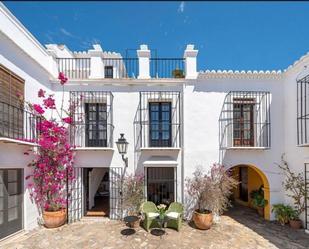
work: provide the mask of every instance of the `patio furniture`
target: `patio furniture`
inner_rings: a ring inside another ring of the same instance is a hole
[[[150,227],[157,226],[158,226],[158,223],[155,218],[159,216],[159,212],[156,206],[153,202],[147,201],[142,204],[141,210],[144,217],[143,223],[143,227],[149,232]]]
[[[167,211],[166,210],[166,215],[169,219],[167,222],[167,227],[176,229],[179,232],[180,229],[182,224],[183,210],[183,205],[180,203],[176,202],[172,202],[169,207]]]
[[[160,239],[162,239],[162,235],[165,234],[167,234],[165,230],[166,226],[167,228],[167,223],[170,219],[169,217],[165,215],[162,218],[160,215],[155,218],[155,219],[159,225],[160,229],[163,232],[160,235]]]

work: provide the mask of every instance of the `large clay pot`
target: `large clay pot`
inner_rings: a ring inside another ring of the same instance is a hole
[[[195,211],[193,215],[192,219],[194,222],[194,223],[198,229],[206,230],[210,228],[212,226],[213,220],[213,215],[210,211],[210,213],[200,213],[197,211]]]
[[[264,217],[264,207],[257,207],[257,211],[259,215],[259,216]]]
[[[302,221],[300,220],[290,220],[289,223],[291,228],[296,229],[300,229],[302,226]]]
[[[44,211],[43,214],[44,223],[45,227],[50,228],[56,228],[61,226],[64,224],[65,224],[67,216],[66,213],[66,209],[61,209],[63,210],[55,211]]]

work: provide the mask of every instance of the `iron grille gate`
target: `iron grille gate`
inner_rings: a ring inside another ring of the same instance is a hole
[[[305,225],[306,229],[309,229],[309,163],[305,163]]]
[[[83,183],[83,168],[77,168],[77,167],[73,169],[74,179],[73,181],[67,181],[67,205],[68,209],[67,220],[68,223],[72,223],[77,221],[81,219],[84,215],[85,211],[84,199],[85,187]],[[123,172],[123,168],[119,167],[110,167],[109,170],[109,184],[110,198],[109,202],[110,210],[109,218],[117,220],[118,219],[122,219],[123,215],[122,202],[122,192]]]
[[[119,167],[111,167],[109,170],[109,175],[110,195],[110,211],[109,218],[111,219],[118,220],[123,218],[122,200],[122,192],[123,172],[123,168]]]
[[[83,195],[84,191],[83,180],[83,168],[74,168],[73,170],[74,180],[70,181],[68,179],[67,184],[67,208],[68,206],[67,221],[68,223],[72,223],[77,221],[81,219],[84,214]]]

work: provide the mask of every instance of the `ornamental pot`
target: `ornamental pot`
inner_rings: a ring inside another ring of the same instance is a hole
[[[54,211],[43,211],[43,214],[44,224],[46,228],[56,228],[61,226],[66,223],[67,214],[66,209],[60,209],[62,210]]]
[[[211,211],[207,211],[207,213],[202,213],[197,210],[193,213],[192,221],[193,220],[195,225],[198,229],[205,230],[209,229],[212,225],[213,221],[213,215]]]
[[[257,213],[260,215],[258,216],[264,217],[264,207],[257,207]]]
[[[302,226],[302,221],[298,219],[294,220],[290,220],[289,223],[290,227],[294,229],[300,229]]]

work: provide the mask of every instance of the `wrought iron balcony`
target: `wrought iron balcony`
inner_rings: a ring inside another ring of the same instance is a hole
[[[78,147],[96,147],[113,148],[113,132],[114,128],[113,123],[112,109],[113,103],[113,96],[111,92],[97,91],[74,91],[70,93],[70,101],[73,111],[72,118],[73,116],[73,122],[70,129],[71,144]]]
[[[37,141],[38,132],[37,129],[37,125],[39,118],[32,113],[22,108],[11,105],[4,102],[0,102],[0,138],[4,138],[16,140],[24,142],[29,142],[33,143]]]
[[[134,120],[135,142],[135,149],[138,150],[142,148],[177,148],[181,147],[181,111],[180,113],[181,97],[180,92],[159,91],[157,92],[140,92],[140,99],[138,109]]]
[[[297,80],[297,144],[301,146],[309,146],[309,96],[308,98],[309,90],[309,75],[306,76],[301,78],[302,79]]]
[[[151,78],[185,78],[185,59],[183,58],[150,58],[150,74]]]
[[[219,134],[220,150],[223,150],[233,148],[269,148],[271,143],[270,114],[270,92],[250,91],[231,91],[226,96],[223,104],[219,120]]]

